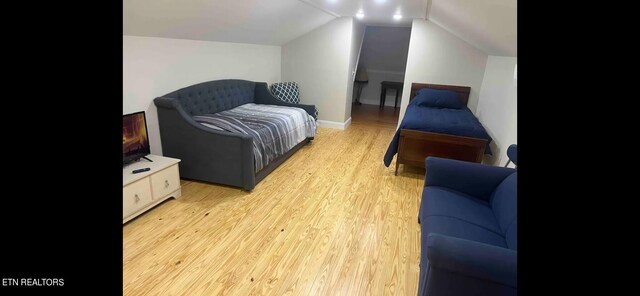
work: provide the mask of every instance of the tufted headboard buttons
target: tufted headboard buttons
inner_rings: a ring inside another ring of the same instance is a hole
[[[255,82],[243,80],[230,79],[218,80],[205,82],[186,87],[162,96],[164,97],[177,99],[188,114],[192,116],[215,113],[231,109],[241,105],[254,102]]]

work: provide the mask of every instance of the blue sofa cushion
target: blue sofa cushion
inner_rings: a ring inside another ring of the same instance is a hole
[[[421,244],[424,250],[426,250],[426,239],[429,234],[434,233],[475,241],[502,247],[507,247],[504,237],[493,212],[488,203],[463,193],[452,190],[447,188],[435,186],[430,186],[423,189],[421,206],[420,207],[419,218],[421,225]],[[428,262],[427,256],[421,256],[421,266],[426,266]]]
[[[501,230],[491,209],[488,203],[463,193],[458,192],[444,187],[430,186],[423,189],[423,197],[425,201],[421,203],[421,207],[420,220],[430,216],[437,216],[450,217],[470,223],[496,233],[501,233]]]
[[[510,175],[506,178],[497,186],[490,199],[492,209],[500,227],[502,233],[505,237],[507,244],[510,249],[517,250],[517,180],[517,172]]]
[[[426,157],[426,168],[425,187],[434,186],[446,187],[459,192],[490,202],[491,196],[497,187],[507,177],[515,172],[515,169],[511,168],[498,167],[488,166],[476,163],[435,157]]]

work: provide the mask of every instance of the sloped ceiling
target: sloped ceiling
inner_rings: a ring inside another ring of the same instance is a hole
[[[369,69],[386,71],[405,72],[407,62],[411,31],[411,28],[407,27],[367,26],[363,41],[359,62],[359,66]]]
[[[338,17],[345,16],[355,16],[360,9],[366,16],[360,21],[370,25],[385,26],[409,26],[413,18],[429,20],[490,55],[509,56],[517,56],[517,0],[123,0],[123,34],[128,35],[201,40],[274,45],[282,45]],[[394,20],[392,15],[398,12],[404,17],[400,20]]]
[[[432,0],[428,15],[428,19],[481,50],[490,55],[517,57],[517,0]]]
[[[272,45],[281,45],[306,33],[336,18],[334,15],[297,0],[123,0],[123,34],[127,35],[199,40],[244,43]]]

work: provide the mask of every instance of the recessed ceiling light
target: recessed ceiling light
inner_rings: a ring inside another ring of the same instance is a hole
[[[397,13],[393,15],[393,19],[395,20],[399,20],[402,19],[402,15],[401,15],[398,13]]]
[[[356,15],[357,18],[360,19],[364,18],[364,13],[362,11],[358,11]]]

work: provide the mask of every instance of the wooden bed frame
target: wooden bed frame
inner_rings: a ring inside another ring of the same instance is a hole
[[[401,129],[400,134],[398,150],[396,161],[395,175],[397,176],[398,170],[400,164],[406,164],[425,168],[425,157],[432,156],[480,163],[483,157],[485,148],[487,143],[486,139],[466,137],[437,133],[406,129]],[[418,90],[424,88],[428,88],[440,90],[451,90],[460,94],[460,98],[463,104],[467,105],[471,88],[464,86],[443,85],[416,83],[412,83],[411,87],[410,102],[415,97]]]

